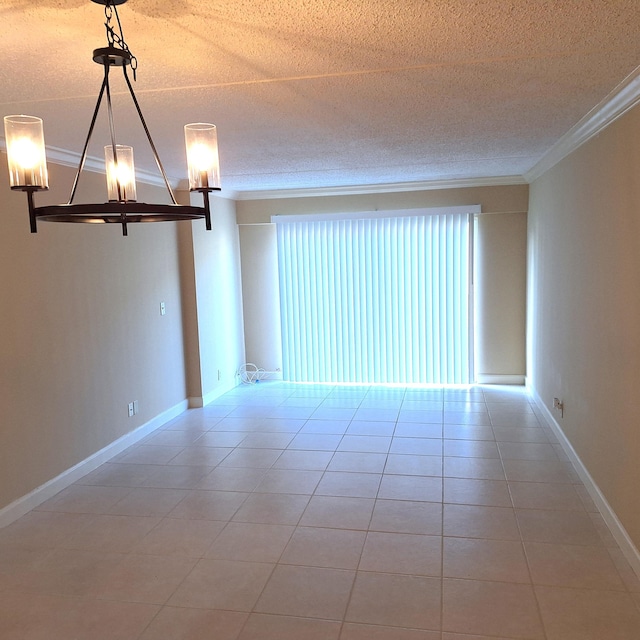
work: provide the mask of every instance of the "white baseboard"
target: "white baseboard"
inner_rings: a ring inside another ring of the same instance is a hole
[[[584,485],[610,530],[625,557],[636,574],[640,579],[640,552],[631,539],[611,506],[592,477],[554,417],[535,390],[531,389],[530,393],[540,413],[557,437],[564,451],[573,464]]]
[[[21,517],[98,467],[182,413],[187,409],[187,401],[184,400],[163,412],[131,432],[121,437],[105,447],[24,496],[11,503],[0,510],[0,528],[8,525]]]
[[[217,387],[212,391],[202,396],[190,396],[188,399],[188,408],[200,408],[205,406],[234,388],[239,385],[239,378],[233,380],[229,383]]]
[[[508,375],[486,374],[476,374],[476,383],[481,384],[513,385],[523,385],[525,381],[525,375]]]

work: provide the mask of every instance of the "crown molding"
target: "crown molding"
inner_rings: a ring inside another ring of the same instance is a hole
[[[555,142],[552,146],[544,155],[524,176],[527,182],[530,183],[545,173],[559,162],[632,108],[640,101],[640,65],[630,74],[611,92],[565,134]]]
[[[237,200],[258,200],[331,196],[364,195],[418,191],[452,189],[493,186],[527,185],[526,179],[521,175],[479,178],[467,178],[380,184],[337,187],[329,187],[256,191],[237,191]]]

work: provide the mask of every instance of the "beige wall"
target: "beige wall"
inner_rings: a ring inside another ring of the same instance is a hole
[[[212,231],[206,231],[203,221],[197,221],[180,227],[180,265],[183,299],[188,395],[192,406],[201,406],[238,383],[237,372],[245,360],[240,253],[239,237],[234,202],[220,197],[211,196],[212,220]],[[201,194],[193,194],[193,205],[202,206]]]
[[[635,543],[640,548],[640,512],[638,494],[640,486],[640,336],[638,320],[640,312],[640,108],[633,109],[531,184],[529,219],[529,372],[531,386],[550,410],[554,396],[564,400],[564,417],[554,414],[570,442]]]
[[[237,215],[241,230],[241,243],[246,347],[248,360],[265,369],[274,370],[282,365],[276,243],[275,229],[269,223],[272,215],[283,214],[327,213],[420,208],[480,204],[484,215],[480,216],[477,228],[477,245],[479,252],[477,291],[482,291],[477,316],[476,357],[482,369],[475,369],[486,376],[520,376],[523,380],[525,373],[526,242],[526,212],[528,204],[528,186],[514,186],[469,188],[352,196],[293,198],[241,201],[237,202]]]
[[[500,382],[500,376],[513,376],[514,380],[521,377],[523,383],[526,370],[526,351],[524,338],[526,330],[526,269],[527,213],[517,213],[482,215],[476,218],[474,281],[475,301],[475,338],[476,346],[475,368],[477,380],[481,382]]]
[[[0,213],[3,223],[0,241],[0,362],[2,382],[0,386],[0,508],[26,494],[132,430],[183,401],[186,396],[176,224],[130,225],[129,237],[123,238],[118,225],[84,225],[41,223],[37,234],[30,235],[25,194],[9,191],[5,167],[0,172]],[[36,204],[66,202],[74,171],[50,165],[52,192],[36,195]],[[78,202],[95,192],[101,202],[105,197],[103,176],[87,173],[81,182]],[[165,192],[139,184],[139,198],[154,194],[157,200]],[[138,399],[139,414],[129,419],[126,405]],[[160,316],[160,301],[166,303],[166,316]]]
[[[245,344],[247,361],[267,371],[275,372],[282,369],[282,345],[276,234],[275,224],[259,224],[257,225],[240,225],[240,241],[242,260],[242,290],[245,331]]]

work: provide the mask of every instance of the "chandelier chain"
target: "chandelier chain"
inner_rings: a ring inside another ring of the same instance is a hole
[[[136,82],[136,73],[138,64],[137,59],[132,53],[124,39],[122,27],[116,6],[108,2],[105,5],[105,16],[106,20],[105,24],[107,39],[109,46],[115,46],[125,51],[131,55],[130,65],[133,72],[133,78]],[[114,14],[116,19],[119,35],[111,24]]]

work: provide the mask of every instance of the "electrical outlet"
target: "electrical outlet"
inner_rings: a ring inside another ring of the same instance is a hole
[[[164,301],[162,302],[160,302],[160,313],[163,317],[166,313],[166,306]]]
[[[134,403],[132,402],[130,403],[128,403],[128,416],[131,417],[134,415]]]
[[[560,411],[561,417],[563,417],[564,409],[564,403],[559,398],[555,397],[553,400],[553,406],[556,410]]]

